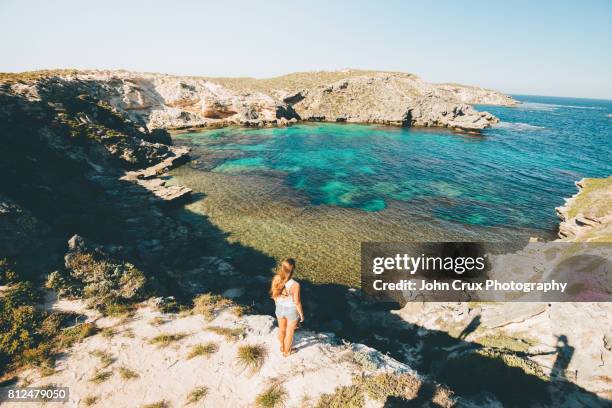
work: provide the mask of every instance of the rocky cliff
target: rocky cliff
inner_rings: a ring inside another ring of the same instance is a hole
[[[135,123],[148,129],[176,129],[237,124],[247,126],[268,126],[285,125],[298,120],[387,124],[405,126],[441,127],[465,130],[480,130],[498,121],[495,117],[485,112],[478,112],[468,104],[513,104],[513,99],[494,91],[461,85],[437,85],[428,83],[413,74],[371,71],[345,70],[343,71],[297,73],[269,79],[180,77],[171,75],[118,71],[56,71],[32,73],[24,79],[24,74],[5,74],[1,80],[8,83],[14,92],[28,92],[36,96],[39,79],[51,77],[88,86],[85,92],[107,102]]]
[[[445,83],[441,84],[436,84],[436,86],[440,91],[449,93],[450,97],[464,103],[471,104],[493,105],[510,106],[517,105],[519,102],[508,96],[497,91],[485,88],[458,84]]]
[[[576,183],[579,190],[575,195],[567,199],[565,205],[558,207],[556,211],[562,221],[559,227],[559,237],[565,241],[594,242],[612,242],[612,176],[605,179],[584,178]]]

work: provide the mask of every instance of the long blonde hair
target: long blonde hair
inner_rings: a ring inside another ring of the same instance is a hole
[[[291,258],[286,258],[281,261],[277,267],[275,276],[272,280],[271,285],[269,292],[271,297],[275,299],[283,294],[287,294],[286,292],[285,285],[292,277],[294,273],[296,266],[296,261]]]

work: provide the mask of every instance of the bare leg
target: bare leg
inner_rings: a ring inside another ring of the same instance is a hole
[[[298,320],[291,320],[287,322],[286,332],[284,340],[284,355],[287,356],[290,354],[291,348],[293,341],[294,334],[297,326]]]
[[[283,317],[283,318],[278,319],[278,324],[279,328],[278,333],[278,337],[280,345],[280,349],[281,353],[284,353],[284,341],[286,333],[287,325],[287,318]]]

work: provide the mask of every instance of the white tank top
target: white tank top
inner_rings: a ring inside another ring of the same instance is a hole
[[[287,292],[290,295],[283,295],[279,296],[276,300],[276,304],[280,306],[295,306],[295,304],[292,296],[290,291],[291,287],[297,282],[293,279],[289,279],[285,284],[285,288]]]

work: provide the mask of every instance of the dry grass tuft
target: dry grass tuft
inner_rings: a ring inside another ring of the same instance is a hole
[[[166,347],[175,342],[182,340],[183,338],[187,337],[187,333],[179,333],[171,334],[165,333],[157,336],[150,340],[148,344],[153,344],[159,347]]]
[[[100,334],[101,334],[103,338],[110,339],[113,337],[117,334],[117,329],[113,327],[109,327],[102,329]]]
[[[209,293],[203,294],[196,297],[193,302],[194,306],[192,310],[193,313],[202,315],[207,321],[213,320],[220,311],[234,305],[232,301],[219,295]]]
[[[288,396],[286,390],[282,386],[278,384],[274,384],[258,395],[255,401],[256,405],[260,408],[277,408],[285,406]]]
[[[157,402],[149,404],[143,405],[142,408],[170,408],[170,406],[167,402],[162,400],[162,401]]]
[[[455,406],[456,402],[453,391],[448,388],[444,386],[438,385],[433,396],[432,401],[434,403],[438,406],[442,408],[451,408]]]
[[[102,365],[102,368],[106,368],[112,364],[115,361],[112,356],[108,353],[102,350],[97,350],[90,352],[90,355],[97,357]]]
[[[134,379],[139,377],[138,373],[126,367],[120,367],[119,369],[119,373],[122,379],[127,380]]]
[[[205,397],[208,393],[208,388],[206,387],[196,387],[187,395],[186,402],[189,406],[189,404],[194,404],[198,402]]]
[[[218,326],[211,326],[204,329],[224,337],[230,341],[237,341],[245,337],[245,329],[240,327],[236,328],[230,328]]]
[[[192,359],[196,357],[201,356],[207,357],[217,352],[219,348],[217,344],[213,342],[209,342],[204,344],[200,344],[193,346],[188,355],[186,359]]]
[[[267,356],[267,351],[265,347],[261,345],[257,344],[251,345],[244,345],[239,347],[236,358],[239,365],[252,372],[256,372],[260,369],[264,362]]]
[[[135,338],[135,334],[132,328],[126,328],[122,333],[123,336],[127,338]]]
[[[89,379],[89,382],[91,382],[95,384],[100,384],[108,380],[112,375],[112,371],[98,371],[94,376]]]

